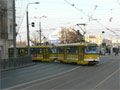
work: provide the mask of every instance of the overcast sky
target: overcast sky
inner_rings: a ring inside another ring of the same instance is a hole
[[[48,17],[47,18],[43,18],[41,19],[43,32],[45,36],[47,36],[55,30],[51,30],[51,28],[68,27],[76,27],[75,25],[80,23],[84,23],[87,24],[85,28],[88,33],[93,35],[97,35],[101,33],[101,31],[105,31],[104,36],[105,37],[115,37],[115,34],[112,33],[111,30],[116,32],[119,36],[120,38],[120,4],[119,0],[25,0],[16,0],[16,7],[20,7],[18,6],[21,5],[23,7],[15,10],[21,11],[23,20],[20,27],[21,27],[19,31],[20,35],[22,35],[22,39],[26,39],[26,15],[23,14],[23,12],[25,13],[26,4],[24,3],[39,2],[41,3],[39,4],[33,4],[29,5],[29,23],[34,22],[35,22],[35,26],[34,28],[30,26],[30,30],[31,34],[40,28],[38,24],[39,22],[39,19],[35,19],[34,17],[40,17],[44,15]],[[19,40],[19,37],[16,39]],[[18,25],[20,23],[19,21]],[[108,30],[106,29],[107,27],[108,29]],[[19,12],[18,15],[19,17]],[[89,18],[92,17],[91,19]],[[19,5],[18,3],[19,1]],[[27,1],[29,2],[26,2]],[[25,5],[22,5],[23,4]]]

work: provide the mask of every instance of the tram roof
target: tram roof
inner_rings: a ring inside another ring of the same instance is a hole
[[[86,43],[71,43],[69,44],[61,44],[56,46],[86,46],[88,44]]]
[[[59,46],[97,46],[97,44],[93,43],[89,43],[84,42],[80,43],[73,43],[65,44],[61,44],[53,46],[48,45],[50,46],[43,46],[45,45],[41,46],[30,46],[30,48],[41,48],[39,47],[44,48],[49,48]],[[18,46],[20,47],[17,46],[16,48],[29,48],[26,46]],[[8,48],[12,48],[14,47],[10,47]]]
[[[84,42],[80,43],[76,43],[64,44],[60,44],[56,46],[97,46],[97,44],[93,43],[89,43]]]
[[[48,48],[53,46],[30,46],[30,48],[40,48],[38,47],[44,48],[48,47]],[[26,46],[18,46],[15,48],[29,48]],[[8,48],[12,48],[14,47],[10,47]]]

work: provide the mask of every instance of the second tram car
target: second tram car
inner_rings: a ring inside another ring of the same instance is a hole
[[[50,46],[34,46],[30,47],[30,50],[33,62],[34,61],[53,61],[56,57],[56,49],[54,47]],[[26,56],[28,55],[28,51],[27,47],[18,47],[16,48],[17,56],[17,57]],[[8,52],[9,54],[9,58],[12,58],[13,56],[13,48],[9,48]]]

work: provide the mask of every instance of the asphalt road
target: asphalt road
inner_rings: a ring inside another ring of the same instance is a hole
[[[82,66],[69,64],[51,63],[40,63],[36,65],[19,69],[3,72],[1,73],[1,77],[0,82],[1,80],[1,85],[2,89],[9,90],[59,90],[63,89],[80,90],[120,90],[120,56],[109,55],[111,56],[105,55],[107,56],[101,56],[101,60],[100,64],[93,66]]]

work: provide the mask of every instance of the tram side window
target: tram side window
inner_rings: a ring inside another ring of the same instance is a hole
[[[26,47],[24,50],[25,55],[26,54],[28,54],[28,49]]]
[[[44,49],[40,48],[31,48],[31,54],[40,54],[44,51],[41,51]]]
[[[31,54],[36,54],[36,52],[35,48],[31,48]]]
[[[18,55],[18,49],[16,47],[16,55]]]
[[[14,49],[13,48],[8,50],[9,55],[13,55],[14,53]],[[16,49],[16,55],[18,55],[18,49]]]
[[[42,54],[43,50],[42,48],[36,48],[36,53],[38,54]]]
[[[10,55],[13,55],[13,49],[9,49],[8,51]]]
[[[59,47],[58,50],[59,55],[60,54],[64,54],[64,47]]]
[[[56,54],[56,49],[54,48],[50,48],[49,51],[50,54]]]
[[[78,47],[76,46],[73,46],[65,48],[67,49],[67,54],[78,54]]]
[[[19,50],[18,48],[18,54],[21,55],[25,54],[25,52],[24,48],[20,48]]]

